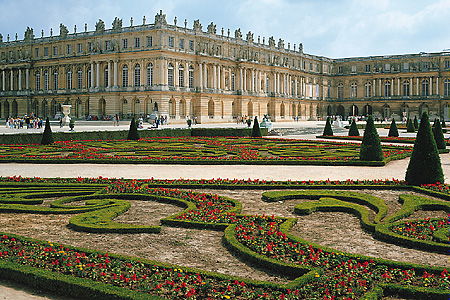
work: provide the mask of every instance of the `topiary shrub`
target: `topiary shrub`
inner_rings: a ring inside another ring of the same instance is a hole
[[[407,132],[412,133],[413,131],[414,133],[416,129],[415,128],[413,123],[410,118],[408,118],[407,125]]]
[[[254,122],[252,130],[252,137],[255,138],[261,138],[262,136],[261,131],[259,125],[259,123],[257,119],[257,115],[256,117],[255,115]]]
[[[372,116],[368,116],[367,122],[360,150],[360,160],[365,161],[382,161],[384,157],[382,151],[380,139],[375,126]]]
[[[327,117],[327,118],[323,134],[323,136],[333,136],[333,131],[331,125],[331,121],[330,117]]]
[[[446,149],[446,142],[444,137],[443,132],[440,121],[438,119],[436,120],[435,120],[432,131],[433,131],[433,136],[436,142],[437,148],[440,149]]]
[[[417,129],[418,131],[419,125],[417,117],[417,114],[414,118],[413,124],[416,131]]]
[[[443,118],[441,126],[442,128],[446,128],[447,127],[445,121],[445,119]]]
[[[131,121],[129,130],[127,138],[127,140],[139,140],[139,134],[137,129],[137,125],[134,116]]]
[[[53,143],[54,141],[50,125],[49,119],[47,116],[45,126],[41,142],[42,145],[48,145]]]
[[[411,185],[419,186],[423,184],[434,184],[438,182],[444,183],[444,176],[437,146],[431,131],[428,114],[425,111],[422,116],[410,161],[406,173],[405,180]]]
[[[354,119],[353,119],[350,127],[349,130],[348,136],[360,136],[360,134],[358,128]]]
[[[388,137],[398,137],[399,135],[398,129],[396,125],[395,119],[393,117],[389,130]]]

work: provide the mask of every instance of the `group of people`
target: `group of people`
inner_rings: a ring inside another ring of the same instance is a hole
[[[237,115],[236,118],[236,123],[239,124],[247,124],[247,120],[250,118],[250,122],[251,122],[251,118],[249,117],[245,116],[247,115],[241,116]]]
[[[24,117],[18,117],[14,118],[10,117],[6,119],[6,126],[7,128],[16,129],[20,129],[25,127],[28,129],[38,129],[43,127],[43,121],[41,118],[37,117],[32,113],[30,116],[25,115]]]
[[[112,119],[113,121],[113,126],[119,126],[120,118],[118,114],[115,114]]]

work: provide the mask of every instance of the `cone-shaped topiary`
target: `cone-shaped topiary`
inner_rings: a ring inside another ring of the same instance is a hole
[[[417,117],[417,114],[414,118],[413,124],[416,131],[417,129],[418,131],[419,125]]]
[[[397,137],[399,136],[398,129],[396,125],[395,119],[393,118],[391,123],[388,135],[388,137]]]
[[[351,125],[349,129],[348,136],[360,136],[360,134],[358,128],[354,119],[353,118]]]
[[[444,137],[443,132],[440,121],[437,119],[434,124],[433,129],[432,128],[434,138],[438,149],[446,149],[446,142]]]
[[[444,184],[444,177],[438,150],[431,130],[428,115],[425,111],[422,116],[420,125],[414,145],[413,151],[410,160],[406,173],[405,180],[411,185],[433,184],[439,182]]]
[[[382,151],[380,139],[375,126],[372,116],[368,116],[367,122],[360,150],[360,160],[365,161],[382,161],[384,157]]]
[[[50,125],[49,119],[47,116],[45,126],[41,142],[42,145],[48,145],[53,143],[54,141],[52,134],[51,128]]]
[[[441,126],[442,128],[446,128],[447,127],[445,122],[445,118],[444,120],[443,118]]]
[[[255,138],[262,137],[262,136],[259,124],[257,117],[258,116],[255,116],[254,121],[253,127],[252,130],[252,137]]]
[[[415,128],[413,123],[410,118],[408,118],[407,125],[407,132],[412,133],[410,132],[415,132]]]
[[[326,124],[324,129],[323,136],[333,136],[333,131],[331,125],[331,121],[330,117],[327,117]]]
[[[131,121],[129,130],[127,138],[127,140],[139,140],[139,134],[137,128],[137,127],[134,116]]]

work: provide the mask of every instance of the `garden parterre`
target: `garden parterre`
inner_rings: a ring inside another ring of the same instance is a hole
[[[67,184],[66,193],[78,183],[89,184],[93,194],[102,199],[101,195],[107,195],[109,199],[119,198],[123,200],[126,195],[149,195],[154,199],[178,199],[185,202],[185,210],[166,219],[177,221],[177,226],[183,226],[219,224],[226,230],[226,237],[231,249],[244,257],[248,255],[267,267],[294,270],[298,278],[285,285],[278,285],[265,282],[256,282],[212,274],[180,267],[131,258],[125,258],[93,251],[89,253],[67,246],[29,240],[4,234],[2,239],[0,261],[43,268],[50,271],[107,283],[113,286],[130,289],[172,299],[352,299],[359,298],[376,299],[380,288],[387,290],[395,288],[406,293],[442,297],[449,285],[449,277],[446,269],[397,263],[355,255],[350,255],[308,243],[288,234],[288,228],[296,221],[274,216],[240,215],[239,201],[215,195],[168,188],[172,181],[145,180],[91,179],[76,178],[72,179],[36,179],[14,177],[2,179],[3,185],[16,186],[17,191],[13,193],[3,191],[1,204],[0,209],[12,208],[11,198],[36,201],[33,191],[37,188],[43,191]],[[404,181],[351,182],[261,182],[257,180],[242,181],[228,180],[212,180],[207,183],[219,186],[223,183],[242,188],[248,186],[300,187],[354,186],[391,187],[404,187]],[[186,187],[195,186],[204,182],[180,180],[176,184]],[[101,203],[87,202],[85,206],[98,205],[98,211],[111,203],[101,199]],[[72,200],[87,195],[78,195],[76,190]],[[22,204],[30,211],[34,205]],[[421,189],[429,190],[427,186]]]

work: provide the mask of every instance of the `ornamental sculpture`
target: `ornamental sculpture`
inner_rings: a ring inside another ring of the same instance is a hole
[[[269,37],[269,38],[268,42],[270,47],[274,47],[275,45],[275,41],[273,36]]]
[[[69,32],[66,26],[61,23],[60,24],[60,38],[66,38],[68,36],[68,32]]]
[[[29,41],[33,40],[35,36],[34,37],[33,29],[27,26],[27,28],[24,35],[24,39],[25,41]]]
[[[214,23],[212,21],[207,27],[207,32],[211,34],[216,34],[216,25],[212,24]]]
[[[242,34],[240,29],[239,27],[236,31],[235,29],[235,38],[238,39],[242,39]]]
[[[284,49],[284,40],[280,38],[279,37],[278,46],[279,49]]]
[[[121,29],[122,27],[122,19],[120,19],[117,17],[116,16],[112,24],[112,29],[115,31],[117,31]]]
[[[249,31],[246,36],[247,43],[248,42],[253,42],[254,40],[254,34],[250,31]]]
[[[195,20],[194,19],[193,30],[197,32],[201,32],[202,30],[202,25],[200,23],[199,19]]]
[[[167,25],[166,16],[166,14],[164,14],[163,15],[162,10],[160,10],[160,13],[155,15],[155,26],[163,26]]]
[[[94,31],[97,33],[101,33],[105,31],[105,24],[103,20],[99,19],[95,26],[96,30]]]

